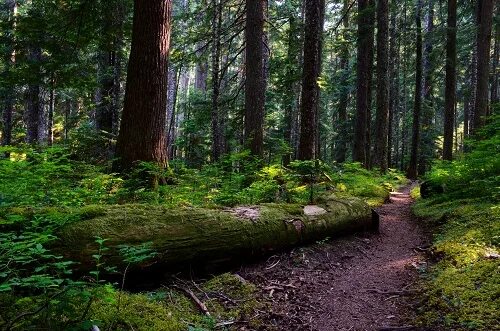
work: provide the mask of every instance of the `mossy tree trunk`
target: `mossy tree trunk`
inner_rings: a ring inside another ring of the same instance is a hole
[[[105,244],[110,249],[105,252],[104,260],[106,264],[124,268],[126,264],[122,260],[116,247],[120,245],[128,245],[133,246],[148,242],[152,243],[152,247],[158,254],[151,260],[139,267],[155,264],[167,271],[191,265],[198,266],[218,262],[236,262],[248,257],[263,255],[267,253],[326,238],[377,228],[378,224],[377,220],[372,218],[372,212],[368,205],[361,200],[352,198],[342,200],[331,197],[316,207],[311,208],[316,212],[310,213],[304,206],[285,204],[267,204],[249,208],[241,208],[254,216],[247,218],[236,215],[241,210],[214,210],[194,208],[169,209],[161,206],[141,205],[127,205],[106,207],[99,216],[71,224],[62,229],[59,234],[60,239],[59,246],[55,248],[71,260],[81,262],[80,271],[93,270],[95,264],[92,257],[99,250],[95,240],[96,235],[107,240]]]

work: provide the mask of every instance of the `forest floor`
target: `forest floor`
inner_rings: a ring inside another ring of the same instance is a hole
[[[376,234],[366,234],[330,241],[319,242],[315,245],[296,249],[286,254],[272,256],[265,262],[244,267],[237,273],[258,286],[260,295],[270,304],[266,312],[262,311],[260,317],[264,322],[263,329],[295,330],[418,330],[411,325],[415,312],[415,306],[419,290],[419,273],[426,269],[425,255],[421,252],[428,246],[428,238],[412,216],[410,190],[416,184],[411,184],[391,194],[390,201],[377,209],[380,216],[380,232]]]

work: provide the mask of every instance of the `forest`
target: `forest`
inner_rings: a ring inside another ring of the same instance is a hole
[[[190,330],[500,330],[500,17],[500,1],[484,0],[0,0],[0,330]]]

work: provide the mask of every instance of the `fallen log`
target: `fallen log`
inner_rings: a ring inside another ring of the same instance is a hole
[[[95,241],[96,236],[106,239],[105,245],[108,249],[102,252],[105,264],[123,268],[128,265],[120,255],[117,246],[122,245],[134,246],[149,242],[157,253],[153,258],[130,268],[146,268],[154,264],[170,269],[176,269],[180,266],[236,261],[248,257],[261,255],[302,244],[367,230],[377,230],[378,221],[367,204],[358,198],[346,198],[338,199],[332,196],[315,206],[305,206],[290,204],[265,204],[249,207],[239,207],[227,210],[219,210],[196,208],[183,208],[173,209],[160,206],[135,204],[108,206],[104,207],[103,212],[83,221],[79,221],[65,226],[58,233],[59,240],[54,249],[70,259],[80,263],[79,271],[86,271],[95,269],[95,257],[91,256],[97,253],[99,248]]]

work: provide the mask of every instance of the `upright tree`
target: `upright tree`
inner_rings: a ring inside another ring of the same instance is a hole
[[[5,47],[1,55],[5,64],[2,74],[4,81],[3,86],[0,90],[0,97],[3,101],[2,118],[2,136],[1,145],[4,146],[12,144],[12,117],[14,110],[14,83],[11,76],[13,67],[15,63],[14,38],[15,19],[16,5],[17,5],[15,0],[8,0],[1,3],[4,7],[6,14],[5,22],[7,23],[6,29],[4,31]]]
[[[360,162],[366,166],[368,165],[367,161],[369,157],[366,153],[367,133],[368,114],[371,79],[371,69],[374,32],[373,20],[374,10],[374,0],[358,0],[358,21],[357,44],[357,84],[356,97],[357,101],[356,108],[353,153],[353,161]]]
[[[26,140],[27,144],[35,144],[39,142],[42,134],[42,129],[43,109],[41,99],[41,89],[40,85],[41,75],[41,71],[42,51],[40,47],[36,45],[30,45],[28,52],[28,60],[30,67],[34,69],[35,74],[34,76],[30,76],[25,98],[26,100],[25,120],[27,129]]]
[[[478,24],[476,45],[477,49],[477,68],[476,97],[474,111],[473,134],[479,129],[485,125],[485,117],[488,113],[489,101],[488,94],[488,90],[490,62],[491,37],[492,31],[492,21],[493,9],[494,0],[483,0],[478,2]]]
[[[125,95],[124,107],[116,149],[116,160],[113,167],[117,171],[126,171],[133,167],[136,162],[141,161],[154,162],[163,168],[167,163],[165,113],[166,105],[167,67],[170,41],[172,0],[153,0],[149,1],[135,0],[131,49],[128,67],[127,83]]]
[[[434,69],[433,58],[432,60],[434,46],[433,48],[434,18],[434,0],[428,0],[426,23],[426,28],[424,41],[423,60],[423,74],[424,78],[423,89],[422,118],[420,148],[418,170],[419,175],[422,175],[426,172],[430,165],[430,161],[433,155],[434,149],[433,129],[432,126],[434,117],[433,92]]]
[[[305,26],[303,60],[302,95],[300,108],[301,122],[298,155],[298,159],[303,160],[311,160],[315,158],[317,150],[318,127],[317,114],[318,116],[319,90],[318,79],[320,75],[321,65],[322,31],[324,15],[324,0],[307,0],[305,6]]]
[[[422,69],[423,65],[422,60],[422,31],[421,24],[422,0],[417,0],[416,17],[416,60],[415,67],[416,65],[414,104],[412,128],[412,141],[411,146],[410,161],[407,173],[407,176],[411,179],[416,179],[417,177],[420,135],[420,122],[422,103]]]
[[[222,125],[222,114],[220,113],[219,100],[221,83],[220,70],[221,43],[222,23],[222,4],[217,0],[212,0],[213,13],[212,22],[212,108],[211,115],[212,137],[212,159],[217,162],[224,152],[225,147],[224,138],[224,129]]]
[[[379,167],[382,172],[386,172],[388,167],[388,133],[389,111],[389,90],[388,73],[389,65],[388,61],[389,19],[389,9],[388,0],[378,0],[377,3],[377,94],[376,131],[376,137],[374,153],[374,164]]]
[[[246,67],[245,98],[245,143],[253,155],[258,156],[263,156],[263,142],[264,108],[265,101],[264,78],[263,36],[264,28],[264,8],[266,1],[262,0],[246,0],[246,24],[245,29],[246,51],[245,55]]]
[[[340,163],[345,162],[347,150],[348,130],[348,119],[347,110],[349,98],[349,88],[348,84],[349,74],[349,45],[347,41],[347,38],[349,26],[349,17],[348,13],[349,9],[349,0],[344,0],[343,5],[343,17],[342,21],[344,29],[343,32],[343,38],[341,47],[340,62],[341,78],[340,87],[341,91],[339,100],[338,111],[338,117],[340,130],[339,131],[339,136],[337,144],[337,148],[336,161]]]
[[[446,53],[446,73],[445,96],[444,132],[443,153],[443,160],[452,160],[453,156],[453,140],[456,97],[456,64],[457,60],[456,45],[457,1],[455,0],[448,0],[447,36]]]

